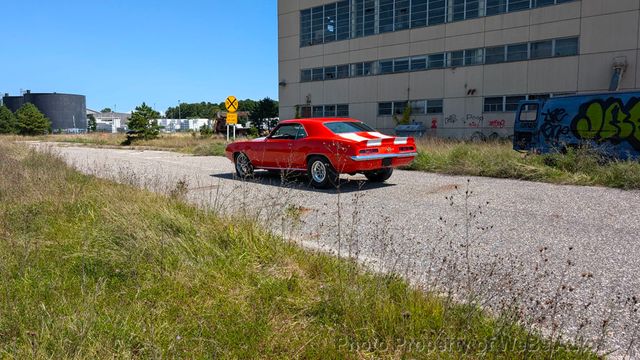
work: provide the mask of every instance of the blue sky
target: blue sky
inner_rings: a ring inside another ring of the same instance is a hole
[[[107,107],[116,107],[117,111],[129,111],[144,101],[161,111],[179,102],[222,101],[227,95],[256,99],[268,96],[277,100],[278,83],[277,66],[277,12],[275,0],[187,0],[183,1],[143,0],[38,0],[34,1],[2,1],[0,30],[0,92],[17,95],[22,88],[34,91],[86,94],[88,107],[97,110]]]

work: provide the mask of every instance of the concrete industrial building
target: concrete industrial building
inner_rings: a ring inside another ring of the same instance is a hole
[[[640,89],[640,73],[636,70],[640,52],[640,2],[636,0],[345,0],[278,0],[279,42],[279,82],[280,118],[331,116],[348,116],[361,119],[383,131],[392,133],[395,126],[394,116],[400,117],[408,102],[412,109],[411,119],[425,124],[431,134],[443,137],[469,138],[507,137],[512,135],[515,109],[520,100],[567,94]]]
[[[6,93],[3,98],[3,104],[9,108],[12,112],[16,112],[24,103],[32,103],[51,121],[51,125],[53,132],[86,132],[87,128],[86,107],[86,98],[82,95],[51,93],[32,93],[28,89],[23,95],[17,96],[10,96]]]

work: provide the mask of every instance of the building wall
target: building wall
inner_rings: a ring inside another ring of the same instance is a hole
[[[279,95],[281,119],[294,118],[298,105],[349,104],[349,116],[360,119],[390,134],[395,126],[392,116],[378,116],[378,103],[409,100],[443,99],[443,113],[417,116],[411,118],[424,122],[434,135],[446,137],[510,136],[513,130],[514,112],[503,111],[485,112],[484,103],[485,97],[521,95],[575,93],[607,91],[612,77],[612,66],[615,58],[624,57],[628,66],[619,90],[631,90],[640,88],[640,75],[636,66],[640,52],[640,2],[636,0],[579,0],[561,4],[419,28],[362,37],[310,46],[300,47],[300,11],[316,6],[336,2],[323,0],[278,0],[279,33],[279,79],[281,83]],[[412,56],[570,37],[579,37],[579,55],[485,65],[468,66],[333,80],[301,82],[301,70],[304,69]]]

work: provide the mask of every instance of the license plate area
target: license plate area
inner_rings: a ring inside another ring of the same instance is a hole
[[[385,158],[383,159],[382,160],[382,165],[383,167],[387,167],[392,166],[392,158]]]

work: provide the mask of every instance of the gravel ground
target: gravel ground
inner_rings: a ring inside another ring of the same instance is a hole
[[[179,183],[187,185],[186,198],[201,206],[233,216],[254,216],[275,231],[306,246],[356,257],[376,270],[397,272],[427,290],[452,291],[459,297],[498,310],[516,305],[525,318],[548,335],[587,341],[617,357],[627,353],[637,357],[640,320],[636,299],[640,298],[640,192],[591,187],[580,187],[487,178],[449,176],[418,172],[398,171],[383,185],[366,183],[363,176],[344,177],[340,190],[320,191],[307,187],[304,177],[282,184],[281,177],[259,173],[254,180],[246,182],[234,178],[232,162],[222,157],[195,157],[169,152],[101,149],[33,143],[40,148],[50,148],[83,172],[148,188],[155,191],[181,193]]]

